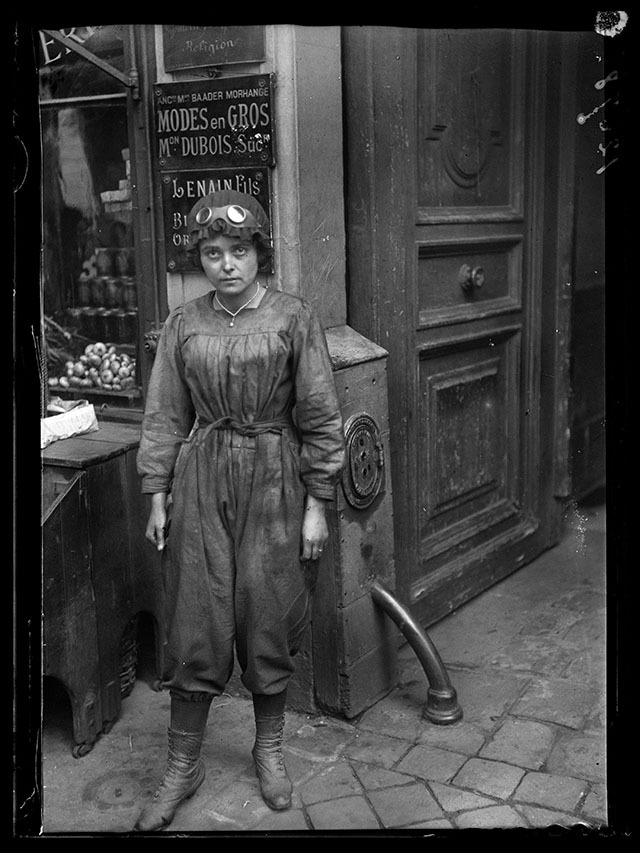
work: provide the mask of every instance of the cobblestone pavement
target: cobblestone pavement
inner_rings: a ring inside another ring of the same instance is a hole
[[[463,720],[449,726],[436,726],[423,718],[428,681],[411,647],[400,650],[401,679],[396,689],[354,721],[288,712],[285,733],[285,757],[295,787],[292,809],[272,813],[261,800],[250,756],[253,734],[252,702],[240,689],[218,698],[213,705],[203,753],[208,774],[197,795],[182,806],[166,833],[347,833],[436,834],[466,829],[571,827],[584,833],[607,831],[605,565],[605,510],[599,505],[572,509],[560,544],[430,628],[428,632],[446,665],[464,713]],[[165,765],[169,697],[138,679],[116,725],[81,760],[71,757],[70,722],[53,708],[45,719],[43,747],[44,834],[129,833],[144,802],[150,797]]]

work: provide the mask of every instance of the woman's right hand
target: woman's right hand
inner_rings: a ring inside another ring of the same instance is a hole
[[[151,500],[151,508],[145,533],[145,537],[155,546],[158,551],[162,551],[166,543],[165,535],[166,531],[167,518],[166,501],[167,497],[165,493],[157,493],[152,495]]]

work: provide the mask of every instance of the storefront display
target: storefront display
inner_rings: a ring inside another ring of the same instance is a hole
[[[99,341],[86,347],[84,353],[75,361],[71,359],[64,363],[64,373],[59,376],[49,375],[48,380],[49,386],[58,389],[71,389],[75,388],[112,390],[117,391],[133,388],[136,380],[136,361],[125,351]]]
[[[47,383],[56,393],[125,396],[127,405],[140,396],[135,368],[138,345],[138,279],[136,267],[131,165],[126,93],[119,81],[88,60],[41,34],[40,98],[43,157],[42,180],[43,233],[42,282]],[[115,26],[76,28],[67,36],[115,69],[124,65],[121,27]]]

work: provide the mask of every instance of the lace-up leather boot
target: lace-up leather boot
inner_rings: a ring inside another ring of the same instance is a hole
[[[205,775],[205,767],[200,755],[204,732],[194,733],[178,731],[168,728],[168,761],[164,776],[151,801],[142,812],[135,825],[136,831],[153,832],[162,829],[170,824],[180,804],[192,796],[203,782]]]
[[[284,810],[290,808],[292,786],[285,767],[282,751],[282,744],[285,719],[284,714],[276,716],[268,716],[256,714],[256,738],[252,752],[257,776],[264,801],[273,810]]]

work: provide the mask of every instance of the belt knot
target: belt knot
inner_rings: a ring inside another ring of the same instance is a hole
[[[235,420],[230,416],[225,416],[214,421],[210,421],[204,418],[198,417],[198,429],[217,430],[215,429],[228,430],[232,430],[242,435],[253,436],[263,433],[272,432],[281,434],[293,424],[289,416],[283,416],[265,421],[241,422]]]

